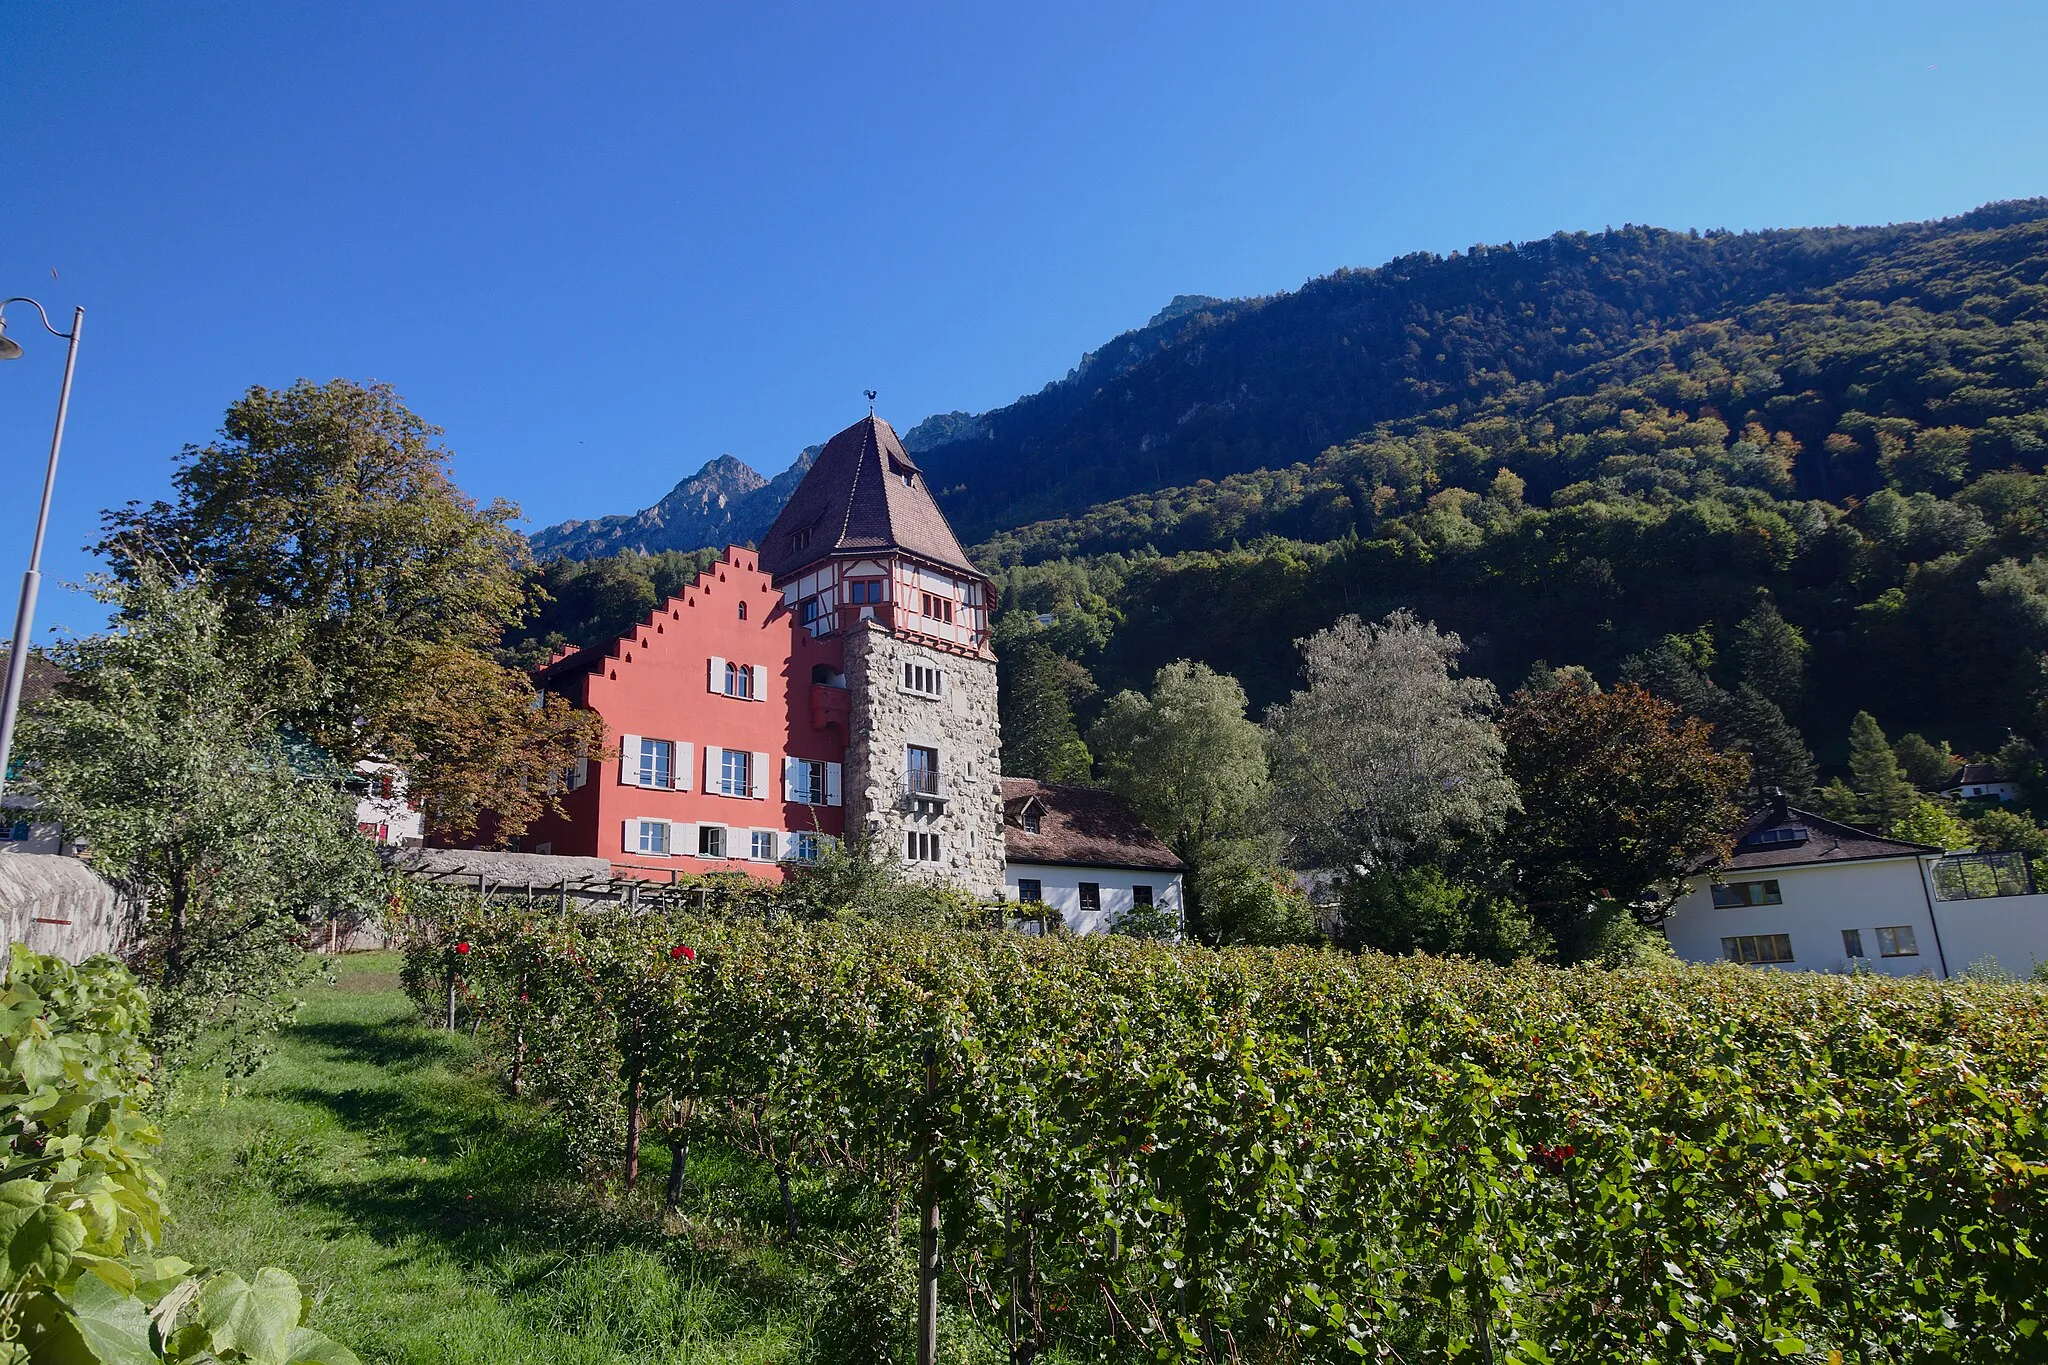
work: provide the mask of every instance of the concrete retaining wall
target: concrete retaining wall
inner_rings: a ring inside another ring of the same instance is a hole
[[[32,949],[76,963],[100,953],[117,953],[130,936],[131,906],[124,896],[80,859],[52,854],[0,852],[0,930],[8,943],[24,942]]]

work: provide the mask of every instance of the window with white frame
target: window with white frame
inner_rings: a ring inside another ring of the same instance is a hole
[[[669,821],[653,819],[642,819],[637,821],[635,852],[652,856],[666,856],[670,854],[671,827]]]
[[[1915,931],[1912,926],[1893,926],[1889,927],[1879,927],[1875,930],[1880,956],[1887,958],[1919,956]]]
[[[908,832],[906,838],[906,858],[913,862],[941,862],[940,834],[930,831],[914,830]]]
[[[752,671],[748,666],[735,662],[729,661],[724,665],[723,691],[726,696],[744,699],[752,699],[754,694],[754,680]]]
[[[722,795],[742,797],[750,796],[752,791],[751,772],[751,754],[745,751],[727,749],[721,751],[718,781],[718,790]]]
[[[1767,934],[1725,937],[1721,941],[1726,960],[1747,963],[1789,963],[1795,961],[1788,934]]]
[[[800,863],[814,863],[818,860],[821,836],[814,832],[792,832],[785,842],[785,857],[788,861]]]
[[[675,745],[672,741],[642,737],[638,741],[638,752],[635,758],[635,774],[638,786],[668,789],[674,786]]]
[[[727,855],[727,831],[725,827],[706,824],[699,827],[698,836],[698,857],[724,859]]]
[[[927,664],[907,660],[903,665],[903,690],[919,695],[936,698],[942,695],[943,675],[940,668]]]
[[[787,785],[786,800],[812,805],[827,805],[829,795],[829,764],[821,760],[790,758],[787,762]]]
[[[751,857],[757,861],[774,861],[777,857],[777,832],[770,830],[753,830],[751,834]]]

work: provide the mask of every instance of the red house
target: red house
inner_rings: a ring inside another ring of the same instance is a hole
[[[1003,834],[994,663],[988,644],[989,584],[968,559],[889,424],[870,416],[829,441],[757,552],[734,546],[688,589],[608,647],[562,652],[537,673],[539,685],[603,716],[611,740],[607,758],[572,774],[563,816],[536,821],[521,841],[527,851],[608,858],[623,873],[654,878],[738,869],[779,881],[783,863],[814,858],[819,838],[862,830],[918,873],[998,897],[1003,887]]]

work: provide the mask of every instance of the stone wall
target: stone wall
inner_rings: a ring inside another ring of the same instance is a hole
[[[61,855],[11,852],[0,854],[0,928],[9,943],[22,942],[38,952],[54,955],[75,963],[95,955],[117,953],[127,941],[131,924],[131,905],[123,895],[82,860]]]
[[[999,900],[1005,880],[996,668],[992,661],[929,649],[897,637],[875,623],[865,623],[846,636],[845,649],[852,727],[844,770],[849,833],[862,829],[913,875],[947,881],[976,896]],[[938,750],[942,802],[915,802],[906,789],[907,749],[912,744]],[[914,693],[902,685],[906,661],[942,671],[945,681],[937,698]],[[941,858],[936,862],[909,862],[906,836],[915,830],[939,835]]]

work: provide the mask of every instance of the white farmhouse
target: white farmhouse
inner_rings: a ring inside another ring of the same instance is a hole
[[[1970,800],[2008,802],[2019,800],[2018,784],[2003,779],[1995,765],[1988,763],[1965,763],[1958,768],[1942,794],[1953,800]]]
[[[1675,953],[1691,962],[1726,960],[1787,969],[1833,971],[1861,970],[1944,979],[1986,966],[2023,977],[2048,958],[2048,897],[2037,893],[2024,855],[1955,853],[1874,834],[1788,805],[1780,798],[1745,821],[1727,860],[1693,879],[1664,926]]]
[[[1133,908],[1157,907],[1184,923],[1183,864],[1124,804],[1103,790],[1046,783],[1027,778],[1003,777],[1006,899],[1058,913],[1068,933],[1083,934],[1105,932]]]

